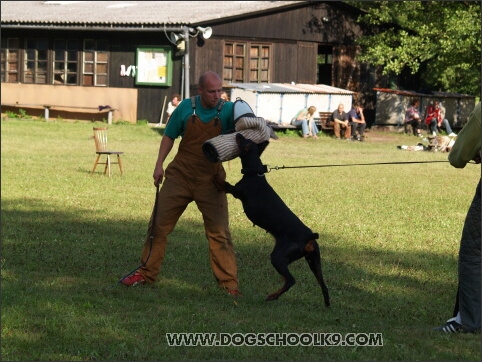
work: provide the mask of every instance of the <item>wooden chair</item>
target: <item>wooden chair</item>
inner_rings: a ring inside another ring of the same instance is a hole
[[[121,175],[123,174],[122,166],[121,162],[120,155],[124,153],[119,151],[112,151],[108,150],[107,143],[107,127],[98,127],[100,128],[93,127],[97,158],[95,161],[93,169],[91,173],[94,172],[98,164],[105,164],[104,175],[108,172],[109,178],[111,175],[111,164],[118,164],[120,169]],[[106,155],[107,157],[106,162],[99,162],[99,160],[102,155]],[[117,162],[112,162],[110,155],[117,155]]]

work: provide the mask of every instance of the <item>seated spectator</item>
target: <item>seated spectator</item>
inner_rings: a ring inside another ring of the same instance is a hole
[[[224,91],[223,91],[220,96],[220,98],[226,100],[224,101],[229,101],[229,97],[227,93]]]
[[[438,127],[444,126],[449,137],[453,137],[457,135],[451,131],[452,130],[448,120],[442,117],[440,106],[439,102],[435,100],[432,105],[428,106],[426,114],[425,123],[430,127],[430,131],[432,134],[432,136],[437,136],[438,132]]]
[[[344,104],[339,104],[338,108],[331,114],[327,121],[327,125],[333,127],[335,136],[337,139],[341,139],[341,131],[345,132],[344,133],[344,139],[349,140],[351,136],[351,127],[350,123],[348,119],[348,114],[344,110]]]
[[[348,116],[351,126],[351,134],[353,140],[364,141],[364,132],[366,128],[366,124],[363,112],[363,109],[359,103],[355,103],[353,107],[348,114]]]
[[[444,129],[449,137],[453,137],[457,136],[452,130],[449,122],[448,119],[445,118],[446,111],[444,106],[443,106],[442,102],[439,103],[440,111],[440,115],[442,119],[442,121],[441,126],[439,123],[438,127],[446,128]]]
[[[317,108],[311,105],[310,107],[301,109],[291,121],[291,124],[299,128],[301,126],[303,138],[307,138],[311,136],[316,139],[318,139],[317,134],[319,132],[317,127],[314,121],[314,114]]]
[[[405,117],[405,123],[411,126],[412,128],[413,135],[421,137],[423,137],[421,133],[421,121],[419,113],[419,108],[420,102],[416,99],[411,102],[411,106],[406,110]]]

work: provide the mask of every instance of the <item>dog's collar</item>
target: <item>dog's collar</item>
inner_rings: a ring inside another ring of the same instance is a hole
[[[261,177],[264,176],[265,173],[269,172],[269,169],[267,165],[261,165],[258,169],[254,170],[248,170],[242,169],[241,172],[242,174],[247,175],[253,175],[255,174]]]

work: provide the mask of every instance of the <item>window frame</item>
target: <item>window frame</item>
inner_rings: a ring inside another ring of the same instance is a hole
[[[83,40],[82,57],[81,86],[87,86],[107,87],[109,84],[109,66],[110,52],[108,49],[108,43],[106,39],[95,39],[87,38]],[[99,81],[103,76],[105,80],[101,85]],[[86,59],[87,54],[91,54],[93,58]],[[93,46],[88,46],[86,42],[93,42]],[[88,81],[91,76],[92,82]],[[101,70],[105,67],[105,71],[101,71]],[[87,72],[86,68],[91,68]]]
[[[24,41],[22,69],[22,83],[27,84],[40,84],[47,85],[49,80],[48,71],[49,73],[49,60],[50,50],[48,38],[25,38]],[[35,46],[31,48],[31,44]]]
[[[13,37],[1,37],[1,83],[8,83],[32,84],[45,85],[90,86],[89,84],[84,84],[84,63],[85,53],[83,48],[86,38],[78,37],[53,38],[39,37]],[[93,55],[92,68],[92,76],[93,82],[92,86],[103,87],[109,86],[109,73],[111,53],[108,39],[102,38],[94,40],[94,46],[89,53]],[[62,56],[58,55],[59,48],[55,44],[59,41],[64,41],[66,45]]]
[[[8,83],[18,83],[21,75],[20,68],[21,58],[20,38],[14,37],[7,37],[1,39],[2,44],[1,49],[1,82]],[[11,58],[10,54],[14,54],[14,59]],[[16,47],[12,43],[16,41]],[[16,79],[10,79],[13,75]]]
[[[58,38],[53,40],[52,53],[52,67],[51,84],[56,85],[62,85],[75,86],[79,85],[79,55],[80,51],[79,46],[79,40],[74,38]],[[63,42],[62,47],[57,46],[57,42]],[[75,63],[75,71],[72,71],[72,67]],[[60,67],[56,67],[58,63]],[[72,77],[76,80],[72,81]],[[61,59],[58,58],[60,54]]]
[[[236,41],[230,41],[226,40],[223,44],[223,82],[228,83],[270,83],[272,77],[273,51],[273,44],[264,42]],[[253,50],[257,51],[256,55]],[[268,54],[264,54],[266,50]]]

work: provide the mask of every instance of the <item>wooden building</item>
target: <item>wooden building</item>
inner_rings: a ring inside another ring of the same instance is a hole
[[[232,83],[290,83],[323,84],[352,91],[365,103],[368,118],[376,113],[371,88],[388,86],[369,65],[357,62],[355,40],[365,31],[357,21],[360,10],[341,1],[216,1],[212,2],[170,1],[107,1],[85,2],[43,1],[1,1],[1,95],[2,111],[23,108],[33,115],[43,115],[45,110],[50,117],[81,119],[106,119],[106,110],[113,111],[113,121],[135,122],[141,120],[158,123],[165,107],[173,94],[180,93],[185,97],[196,93],[198,76],[208,69],[221,74],[225,85],[228,89]]]

